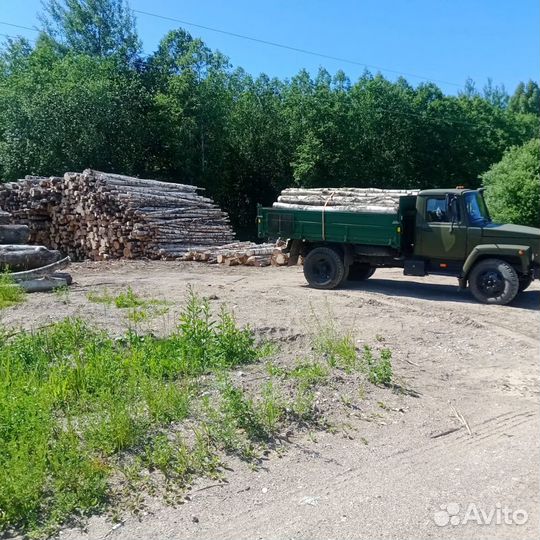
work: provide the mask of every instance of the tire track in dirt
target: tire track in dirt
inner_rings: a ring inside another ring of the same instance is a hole
[[[499,444],[492,438],[506,431],[517,432],[523,425],[530,424],[537,415],[535,411],[525,410],[515,414],[511,411],[492,417],[487,418],[475,425],[474,435],[467,440],[456,432],[444,438],[446,442],[436,439],[428,441],[419,447],[412,447],[404,451],[394,452],[385,456],[378,455],[371,458],[383,469],[392,471],[392,483],[397,486],[412,476],[418,476],[423,471],[428,476],[434,467],[440,466],[441,454],[447,455],[450,446],[452,450],[452,461],[457,462],[465,462],[465,458],[470,455],[471,449],[463,442],[481,441],[480,445],[489,448]],[[235,516],[234,525],[225,527],[217,534],[216,538],[231,540],[238,538],[241,530],[241,538],[253,538],[260,534],[260,530],[272,530],[275,536],[279,536],[279,531],[291,529],[288,522],[282,530],[277,524],[275,516],[282,516],[282,520],[289,512],[290,508],[299,505],[298,501],[305,492],[305,488],[295,488],[281,492],[279,500],[269,501],[264,508],[258,509],[249,508]],[[328,470],[317,477],[317,484],[320,488],[320,497],[328,498],[335,501],[344,500],[352,493],[375,491],[374,486],[370,486],[362,472],[366,470],[366,464],[362,463],[338,473],[333,470]]]
[[[435,316],[442,321],[463,325],[469,325],[479,329],[487,330],[496,329],[500,331],[506,337],[513,339],[518,339],[536,347],[539,345],[538,339],[532,331],[524,332],[517,320],[513,326],[500,323],[491,319],[487,320],[475,309],[473,309],[475,317],[482,317],[480,320],[473,318],[468,314],[463,312],[463,307],[468,305],[463,302],[458,304],[460,309],[448,308],[450,304],[445,304],[445,310],[435,308],[427,301],[408,299],[406,303],[395,296],[391,301],[385,298],[381,298],[382,294],[369,291],[362,291],[363,293],[375,296],[381,304],[394,308],[399,308],[400,311],[409,311],[417,313],[423,316]],[[503,309],[516,309],[509,306],[502,306]],[[495,306],[482,306],[489,309]],[[453,317],[458,317],[457,322]]]

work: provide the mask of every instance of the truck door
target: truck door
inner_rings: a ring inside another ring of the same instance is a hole
[[[467,241],[467,226],[463,218],[460,206],[461,201],[457,195],[452,194],[433,195],[419,196],[417,202],[417,215],[416,230],[417,236],[414,253],[416,256],[428,259],[428,269],[432,271],[459,268],[465,258]]]

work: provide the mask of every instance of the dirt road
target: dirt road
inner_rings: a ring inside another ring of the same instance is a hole
[[[216,486],[202,481],[191,491],[191,500],[175,508],[157,502],[140,518],[128,515],[118,528],[102,517],[91,518],[86,533],[75,529],[62,531],[61,538],[159,539],[220,538],[534,538],[538,537],[539,507],[539,373],[540,287],[537,282],[511,306],[486,306],[475,303],[468,293],[458,292],[455,279],[403,277],[398,270],[379,270],[368,282],[335,291],[316,291],[306,287],[300,268],[227,268],[196,263],[131,262],[72,265],[76,284],[64,303],[56,295],[32,295],[27,302],[4,313],[0,322],[11,325],[38,326],[67,315],[83,315],[108,328],[121,330],[123,325],[115,311],[87,301],[86,292],[106,287],[113,293],[129,284],[138,292],[182,303],[188,283],[217,304],[224,302],[233,307],[240,322],[251,324],[258,333],[280,341],[291,356],[299,354],[303,337],[313,329],[313,314],[331,313],[339,327],[352,329],[360,345],[382,339],[393,350],[395,374],[411,392],[407,394],[385,391],[379,415],[371,421],[355,415],[342,419],[349,429],[296,437],[281,457],[273,453],[257,472],[232,459],[227,484]],[[174,314],[153,323],[155,332],[164,332],[175,323]],[[455,418],[460,413],[467,426]]]

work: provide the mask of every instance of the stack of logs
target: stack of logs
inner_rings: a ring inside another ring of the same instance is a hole
[[[228,217],[210,199],[197,194],[197,186],[170,183],[99,172],[88,169],[81,173],[67,173],[62,177],[45,178],[29,176],[17,182],[0,185],[0,208],[10,212],[18,222],[28,225],[30,232],[30,241],[60,250],[75,260],[89,259],[98,260],[121,257],[161,259],[176,258],[185,255],[188,251],[226,244],[234,240],[234,234],[228,222]]]
[[[329,211],[369,212],[382,213],[395,213],[398,208],[400,197],[410,195],[418,195],[418,190],[402,190],[366,188],[289,188],[282,191],[277,201],[272,205],[276,208],[285,208],[302,210]]]
[[[288,255],[282,252],[283,242],[279,240],[276,244],[270,243],[260,244],[256,244],[252,242],[239,242],[228,244],[214,248],[190,251],[182,258],[185,260],[222,264],[226,266],[235,266],[239,265],[261,267],[272,265],[275,266],[284,266],[288,264]]]
[[[69,264],[69,258],[61,259],[60,251],[50,250],[43,246],[26,245],[30,235],[29,226],[12,223],[12,215],[0,210],[0,268],[2,272],[9,271],[12,279],[28,292],[46,291],[71,284],[71,276],[66,273],[57,272]]]

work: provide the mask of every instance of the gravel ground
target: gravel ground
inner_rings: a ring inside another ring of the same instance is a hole
[[[510,306],[477,305],[468,292],[458,292],[455,279],[440,277],[416,278],[402,276],[399,270],[378,270],[369,281],[334,291],[318,291],[307,288],[300,268],[266,268],[226,267],[193,263],[135,261],[73,264],[71,269],[75,282],[66,298],[53,294],[33,294],[24,304],[0,312],[0,323],[9,326],[38,327],[67,316],[81,316],[114,332],[122,332],[128,324],[119,310],[87,302],[86,293],[106,289],[113,294],[130,284],[137,293],[173,302],[170,313],[149,323],[149,331],[166,334],[175,324],[175,313],[183,303],[188,284],[218,306],[222,301],[234,309],[239,323],[249,323],[258,334],[281,342],[283,353],[292,359],[301,354],[317,318],[332,317],[338,327],[352,330],[359,345],[382,343],[392,349],[397,379],[408,393],[377,390],[358,411],[339,412],[346,430],[294,435],[285,453],[272,453],[256,472],[231,457],[225,485],[199,481],[190,492],[190,500],[174,508],[155,499],[140,516],[126,515],[118,526],[101,515],[89,519],[87,530],[65,529],[60,537],[72,539],[300,538],[305,539],[353,538],[537,538],[539,534],[539,326],[540,285],[536,282]],[[379,403],[379,414],[372,414],[373,403]],[[448,511],[457,512],[451,525]],[[456,412],[461,415],[467,426],[457,420]]]

